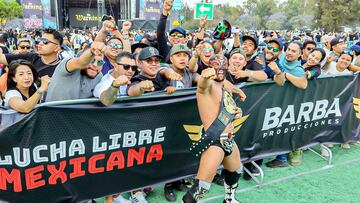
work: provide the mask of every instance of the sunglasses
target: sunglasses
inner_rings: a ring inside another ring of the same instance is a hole
[[[182,38],[185,36],[183,34],[179,33],[173,33],[169,36],[173,37]]]
[[[279,49],[270,45],[269,46],[268,44],[267,49],[271,51],[272,49],[275,53],[280,51],[279,50]]]
[[[307,51],[311,51],[315,48],[308,47],[306,49]]]
[[[135,65],[131,65],[127,64],[117,63],[118,65],[122,65],[125,71],[126,69],[126,71],[129,70],[131,67],[131,70],[135,72],[135,70],[136,72],[138,67]]]
[[[109,44],[110,48],[123,49],[123,45],[122,44],[118,44],[114,42],[110,42]]]
[[[99,67],[103,65],[105,63],[103,62],[105,61],[101,60],[92,59],[90,63],[91,64],[95,64],[93,63],[97,62],[96,65],[97,66]]]
[[[214,48],[212,47],[208,48],[203,48],[202,51],[203,53],[208,52],[213,52],[214,50]]]
[[[26,49],[30,50],[32,48],[29,46],[20,46],[21,49]]]
[[[60,45],[57,43],[53,42],[46,38],[40,38],[36,41],[38,41],[38,43],[42,42],[46,45],[49,43],[55,44],[56,45]]]

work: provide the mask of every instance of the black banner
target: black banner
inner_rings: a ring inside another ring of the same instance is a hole
[[[0,132],[0,199],[15,202],[58,202],[86,200],[177,179],[196,173],[199,159],[189,150],[201,138],[202,128],[196,103],[195,90],[180,91],[173,96],[146,96],[142,98],[125,98],[106,108],[97,101],[85,103],[47,106],[41,106],[20,121]],[[311,82],[306,90],[299,90],[287,82],[283,87],[272,83],[249,84],[243,88],[248,97],[244,103],[238,103],[244,112],[243,117],[235,121],[235,139],[239,146],[243,162],[291,151],[296,148],[327,142],[342,143],[359,139],[360,100],[358,75],[319,79]]]

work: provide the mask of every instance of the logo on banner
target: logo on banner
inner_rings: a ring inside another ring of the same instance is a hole
[[[358,98],[353,97],[353,103],[354,109],[356,112],[356,114],[355,114],[358,119],[360,119],[360,99]]]
[[[263,131],[263,138],[270,136],[289,133],[292,132],[304,130],[309,128],[313,128],[318,126],[339,124],[339,119],[342,115],[340,109],[339,98],[334,98],[333,101],[325,100],[319,100],[315,102],[309,102],[301,103],[299,109],[295,109],[295,105],[288,105],[286,108],[276,107],[266,109],[261,131]],[[360,119],[360,115],[358,112],[357,117],[358,115]],[[360,100],[355,101],[360,103]],[[357,108],[360,109],[358,104]]]
[[[204,133],[203,126],[204,125],[183,125],[184,128],[186,132],[187,132],[190,139],[191,140],[196,144],[196,142],[200,141]],[[250,115],[246,115],[233,121],[234,129],[234,134],[239,131],[239,130],[244,122],[246,121],[249,116]]]

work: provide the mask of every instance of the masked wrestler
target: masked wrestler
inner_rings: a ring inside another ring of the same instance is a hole
[[[199,143],[203,146],[196,155],[200,157],[200,163],[195,182],[191,189],[183,196],[183,202],[188,203],[194,203],[200,200],[209,190],[213,179],[220,165],[223,164],[224,168],[222,174],[225,180],[225,194],[224,203],[239,203],[235,198],[235,194],[238,184],[238,180],[242,171],[242,166],[240,160],[240,153],[236,143],[233,141],[233,134],[234,128],[233,123],[234,119],[241,117],[241,109],[237,107],[235,101],[233,100],[232,93],[238,94],[241,101],[245,100],[246,96],[240,89],[232,85],[226,80],[225,80],[228,68],[228,61],[223,55],[217,54],[209,59],[210,68],[203,70],[201,74],[201,78],[198,83],[197,94],[197,101],[200,117],[205,131]],[[199,146],[192,146],[195,148],[199,149]]]

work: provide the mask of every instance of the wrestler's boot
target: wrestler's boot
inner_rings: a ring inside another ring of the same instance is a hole
[[[225,179],[224,187],[225,191],[225,195],[223,203],[240,203],[240,201],[236,200],[235,196],[236,190],[238,186],[238,181],[242,172],[242,165],[241,168],[240,168],[234,172],[231,172],[225,169],[222,171],[222,175]]]
[[[195,203],[204,197],[208,192],[210,188],[211,184],[212,183],[207,182],[197,179],[195,179],[193,186],[189,189],[183,197],[182,200],[183,203]]]

